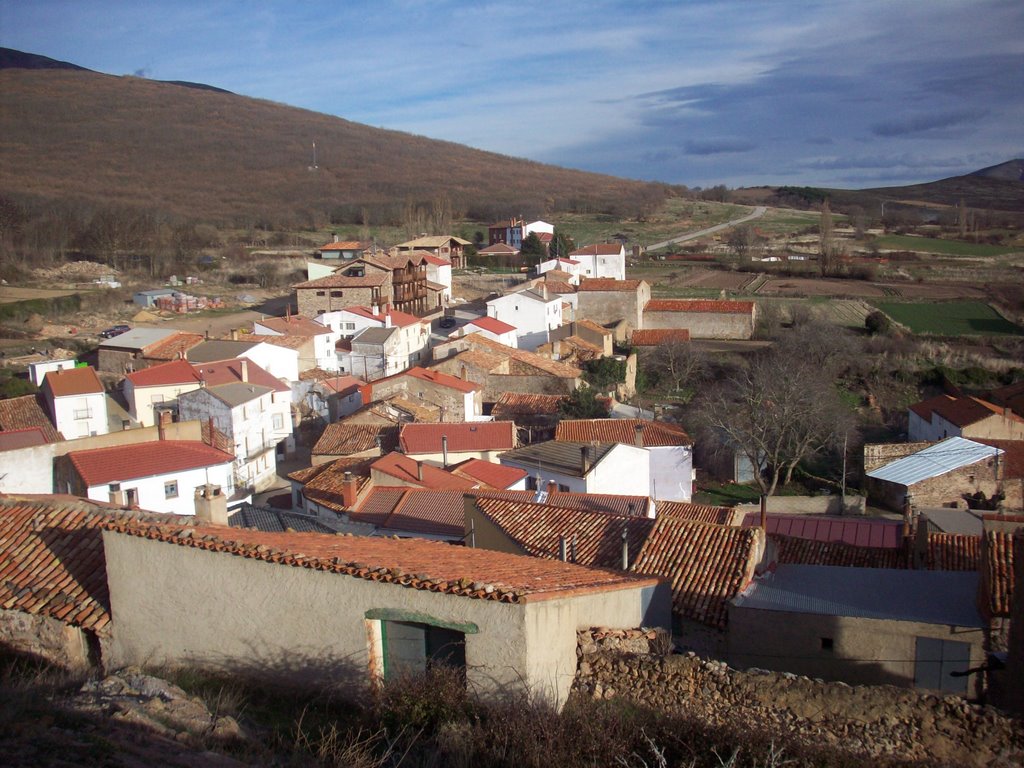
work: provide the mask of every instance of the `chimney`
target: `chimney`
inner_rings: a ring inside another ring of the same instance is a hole
[[[464,363],[460,370],[460,378],[465,381],[468,380],[468,371],[467,367]]]
[[[194,498],[195,516],[198,521],[211,524],[228,526],[227,499],[219,485],[207,484],[196,488]]]
[[[910,537],[912,530],[912,516],[913,512],[912,503],[912,494],[906,494],[903,513],[903,527],[902,531],[904,538]]]
[[[416,460],[417,470],[417,479],[419,482],[423,482],[423,462]]]
[[[548,299],[548,292],[546,282],[541,284],[541,293],[542,297],[546,300]]]
[[[581,468],[581,474],[585,476],[590,471],[590,459],[587,446],[585,445],[580,446]]]
[[[230,332],[230,336],[231,340],[236,341],[238,340],[238,332],[237,328],[232,328]]]
[[[290,301],[286,304],[286,313],[285,320],[286,318],[286,323],[290,323],[291,322]]]
[[[248,373],[248,360],[244,358],[240,360],[240,367],[241,381],[246,384],[249,380]]]
[[[546,488],[548,495],[549,499],[558,491],[557,483],[552,480],[549,480]]]
[[[123,491],[121,490],[120,483],[111,483],[109,486],[109,499],[110,503],[120,506],[124,506],[125,502],[125,496]]]
[[[559,535],[559,558],[562,562],[566,562],[568,558],[568,545],[566,537],[563,535]]]
[[[634,428],[634,443],[637,448],[644,448],[643,434],[642,433],[645,426],[641,423],[637,423]]]
[[[358,484],[356,478],[350,471],[346,471],[343,476],[342,487],[342,498],[343,504],[346,509],[352,509],[355,505],[356,501]]]
[[[577,536],[578,535],[574,534],[571,541],[570,546],[570,562],[575,563],[577,558]]]
[[[767,526],[767,497],[765,494],[761,494],[760,499],[760,528],[766,532]]]
[[[1013,414],[1012,412],[1012,408],[1007,406],[1003,408],[1003,415],[1005,419],[1012,419]]]
[[[158,441],[164,441],[166,436],[165,435],[165,419],[164,414],[168,412],[159,412],[157,415],[157,433]]]
[[[622,555],[621,568],[625,571],[629,569],[629,554],[628,531],[627,527],[624,523],[621,536],[622,542]]]
[[[380,308],[377,303],[373,303],[370,308],[371,314],[375,316],[375,317],[380,314]]]
[[[636,516],[636,504],[633,500],[628,503],[628,513],[630,517]]]
[[[333,234],[333,238],[332,242],[334,243],[338,243],[339,241],[339,236],[336,232]]]
[[[446,435],[442,435],[441,441],[442,447],[442,451],[443,467],[447,470],[448,464],[448,439]]]
[[[386,310],[384,317],[384,328],[392,328],[393,323],[390,312]]]

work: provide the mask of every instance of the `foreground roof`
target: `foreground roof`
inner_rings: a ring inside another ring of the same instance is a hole
[[[993,458],[1004,453],[999,449],[960,437],[950,437],[913,454],[904,457],[866,473],[869,478],[909,486],[985,460]]]
[[[61,439],[61,435],[56,430],[35,394],[5,399],[0,399],[0,432],[31,430],[39,430],[46,442],[55,442]]]
[[[691,341],[689,329],[639,329],[633,331],[629,342],[634,346],[657,346],[671,342],[687,342]]]
[[[526,470],[502,465],[476,458],[470,458],[450,468],[452,474],[495,489],[507,489],[511,486],[523,480],[528,474]]]
[[[391,424],[356,424],[343,421],[328,424],[312,449],[312,455],[329,455],[344,456],[373,450],[379,447],[382,453],[394,451],[398,444],[398,427]]]
[[[183,359],[176,359],[169,362],[148,367],[141,370],[129,373],[124,377],[136,387],[165,386],[179,384],[200,383],[201,377],[192,364]]]
[[[731,525],[736,511],[731,508],[697,504],[686,502],[662,500],[656,502],[656,511],[658,516],[664,516],[687,520],[725,525]]]
[[[683,428],[676,424],[638,419],[563,419],[556,427],[555,440],[560,441],[625,443],[635,445],[636,429],[641,428],[643,447],[691,446],[693,442]]]
[[[467,323],[466,326],[474,326],[486,331],[499,335],[517,331],[516,327],[495,318],[487,316],[483,316],[475,319]]]
[[[413,459],[396,452],[392,452],[375,460],[371,466],[372,471],[382,473],[403,483],[438,489],[444,488],[453,489],[469,489],[478,484],[475,480],[456,476],[445,470]]]
[[[67,456],[88,487],[133,479],[157,476],[233,462],[234,456],[198,441],[161,440],[149,442],[68,452]]]
[[[214,526],[162,525],[119,519],[104,525],[107,530],[174,546],[181,546],[283,566],[297,567],[414,589],[476,599],[520,604],[558,598],[651,586],[658,582],[611,571],[588,568],[561,562],[481,550],[422,540],[293,533],[272,533]]]
[[[983,608],[989,616],[1009,616],[1012,608],[1015,583],[1014,564],[1016,553],[1014,535],[1007,532],[990,531],[985,534],[982,543],[981,562],[982,594],[984,598]],[[1024,547],[1024,538],[1017,543],[1017,547]]]

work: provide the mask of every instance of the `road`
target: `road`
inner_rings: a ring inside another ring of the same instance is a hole
[[[763,216],[766,212],[766,207],[762,206],[757,206],[753,212],[743,217],[694,232],[687,233],[664,241],[647,246],[646,250],[650,251],[666,247],[670,245],[697,239],[754,220]]]

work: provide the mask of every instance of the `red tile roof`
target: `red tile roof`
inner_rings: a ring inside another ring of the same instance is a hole
[[[578,288],[578,292],[609,292],[626,291],[635,292],[643,281],[639,280],[618,280],[610,278],[586,278],[580,281]]]
[[[904,569],[909,567],[905,548],[857,546],[839,541],[819,541],[775,534],[769,537],[777,545],[777,560],[781,564],[818,565],[848,567],[858,567]]]
[[[391,424],[360,424],[343,421],[328,424],[312,449],[312,455],[346,456],[377,449],[379,444],[382,453],[389,453],[397,448],[399,427]]]
[[[265,318],[259,321],[254,321],[254,325],[258,324],[271,330],[285,335],[314,336],[332,333],[330,329],[302,315],[290,315],[283,317],[273,317]]]
[[[932,422],[932,412],[936,413],[945,420],[959,427],[966,427],[995,415],[1003,415],[1003,409],[993,404],[975,397],[967,396],[954,397],[950,395],[943,394],[910,406],[910,410],[927,422]],[[1023,418],[1011,412],[1010,419],[1019,422],[1024,422]]]
[[[463,340],[476,348],[485,350],[504,357],[509,360],[510,366],[509,373],[513,375],[535,375],[539,372],[563,378],[579,378],[582,374],[581,370],[575,366],[548,359],[542,356],[526,350],[509,347],[491,339],[485,337],[478,333],[466,335]]]
[[[471,452],[494,450],[509,450],[516,447],[515,424],[509,420],[495,422],[449,422],[433,424],[406,424],[401,427],[399,442],[402,452],[407,454],[440,453],[442,449],[442,438],[447,437],[447,448],[449,452]]]
[[[342,536],[306,533],[269,533],[255,530],[207,526],[163,525],[118,521],[106,524],[106,529],[172,545],[194,548],[286,566],[297,567],[450,595],[509,603],[523,603],[624,589],[637,589],[656,584],[654,580],[570,564],[414,539],[397,540],[377,537]]]
[[[56,430],[39,401],[38,395],[25,395],[7,399],[0,399],[0,431],[15,431],[27,429],[38,429],[42,434],[47,442],[55,442],[63,438]]]
[[[143,357],[149,360],[174,360],[180,358],[192,348],[203,342],[205,338],[202,334],[179,331],[166,338],[156,342],[143,349]]]
[[[927,556],[927,567],[931,570],[967,571],[978,571],[981,560],[981,536],[965,534],[945,533],[929,533],[927,540],[928,549]]]
[[[516,327],[492,317],[484,316],[469,322],[467,326],[474,326],[498,335],[517,331]]]
[[[672,517],[680,519],[725,525],[731,525],[735,511],[731,508],[713,506],[674,501],[657,501],[656,506],[656,515]]]
[[[721,630],[727,625],[727,603],[751,582],[761,549],[761,534],[759,529],[746,529],[684,520],[659,516],[631,568],[632,572],[664,577],[671,585],[674,613]]]
[[[422,323],[422,319],[410,314],[395,310],[389,310],[385,313],[381,312],[374,314],[372,308],[363,306],[347,306],[344,311],[378,322],[383,326],[388,318],[390,318],[392,327],[405,327],[411,325]]]
[[[688,329],[641,329],[634,330],[631,336],[631,344],[634,346],[657,346],[669,342],[686,342],[690,341],[690,333]]]
[[[842,542],[862,547],[875,547],[898,548],[903,547],[902,522],[873,518],[857,519],[833,517],[822,515],[807,516],[786,514],[767,514],[767,534],[789,536],[823,542]],[[743,527],[757,527],[759,523],[759,512],[752,512],[747,514],[743,522]]]
[[[192,364],[182,359],[176,359],[169,362],[153,366],[127,374],[125,378],[136,387],[165,386],[180,384],[199,383],[202,379]]]
[[[235,456],[198,441],[163,440],[150,442],[69,452],[67,456],[88,487],[132,479],[156,476],[232,462]]]
[[[641,427],[643,446],[647,448],[671,446],[689,446],[693,444],[692,440],[680,426],[666,422],[651,421],[640,419],[563,419],[556,427],[555,440],[565,442],[590,442],[595,441],[605,443],[611,442],[635,445],[636,427]]]
[[[428,254],[424,256],[424,261],[436,266],[453,266],[451,261],[432,254]]]
[[[1003,450],[1004,452],[1000,459],[1003,464],[1004,479],[1024,479],[1024,440],[1001,440],[972,437],[971,440]]]
[[[481,459],[471,458],[450,468],[453,475],[466,478],[494,489],[503,490],[523,480],[529,474],[524,470],[498,464]]]
[[[985,615],[989,617],[1009,617],[1013,604],[1014,580],[1014,563],[1016,555],[1024,556],[1024,536],[1005,532],[989,531],[983,537],[981,553],[981,606]]]
[[[319,248],[320,251],[363,250],[370,246],[359,241],[340,241],[325,244]]]
[[[364,277],[351,277],[340,274],[334,274],[297,284],[293,288],[301,290],[340,288],[379,287],[389,280],[390,273],[385,271],[376,271],[368,270]]]
[[[85,366],[47,372],[43,381],[43,388],[49,388],[55,397],[76,396],[100,393],[104,393],[104,388],[95,371],[91,367]]]
[[[247,358],[242,357],[196,364],[192,367],[208,387],[215,387],[224,384],[238,383],[243,381],[242,366],[243,360],[246,364],[246,378],[245,383],[267,387],[278,392],[289,392],[289,387],[260,366]]]
[[[560,558],[560,536],[575,542],[575,562],[582,565],[612,568],[622,568],[622,535],[625,531],[631,558],[639,551],[654,524],[650,518],[620,516],[561,507],[538,503],[478,497],[475,502],[475,507],[511,541],[526,553],[541,558]]]
[[[105,505],[65,496],[0,496],[0,608],[49,617],[104,635],[109,635],[111,618],[104,555],[100,527],[108,521],[141,518],[180,522],[182,518],[121,510]]]
[[[449,472],[434,466],[420,462],[396,452],[392,452],[375,460],[371,466],[371,471],[375,471],[396,479],[404,483],[426,488],[441,489],[470,489],[478,483],[468,479],[454,476]],[[422,470],[422,481],[420,477],[420,470]]]
[[[544,395],[508,392],[504,392],[499,397],[492,409],[491,415],[497,419],[505,419],[527,414],[536,415],[558,415],[560,404],[566,399],[562,395]]]
[[[571,257],[579,255],[617,255],[624,252],[624,247],[619,243],[602,243],[600,244],[595,244],[583,247],[573,251],[568,255]]]
[[[703,313],[719,313],[753,315],[755,304],[749,301],[719,300],[687,300],[665,299],[651,299],[644,308],[644,312],[680,312]]]
[[[454,389],[466,393],[478,391],[480,386],[472,382],[432,369],[426,369],[417,366],[389,378],[395,378],[406,376]]]
[[[478,251],[479,254],[489,255],[493,254],[510,255],[519,253],[519,250],[502,242],[498,242]]]
[[[373,485],[370,476],[370,465],[375,461],[376,457],[368,458],[343,458],[328,463],[307,468],[289,474],[289,478],[303,484],[302,494],[305,498],[318,505],[341,513],[349,510],[350,506],[346,504],[343,492],[343,485],[346,473],[351,473],[356,482],[355,500],[356,504],[372,489]]]

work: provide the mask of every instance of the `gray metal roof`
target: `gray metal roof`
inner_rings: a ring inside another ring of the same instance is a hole
[[[581,448],[586,447],[591,468],[597,464],[605,455],[615,447],[615,443],[559,442],[551,441],[518,448],[498,455],[499,463],[512,465],[529,470],[543,468],[568,476],[583,477]]]
[[[908,486],[1002,454],[1002,450],[960,437],[950,437],[927,448],[866,473],[871,478]]]
[[[352,337],[352,343],[384,344],[398,329],[394,327],[370,327],[361,331]]]
[[[976,605],[979,576],[976,572],[935,571],[799,565],[778,565],[774,573],[757,580],[748,592],[731,601],[736,607],[842,617],[854,617],[970,627],[982,627],[983,622]]]
[[[153,328],[133,328],[132,330],[103,341],[99,346],[105,349],[127,349],[138,350],[162,340],[178,332],[176,329]]]
[[[953,508],[926,508],[917,510],[937,529],[942,532],[975,535],[981,535],[983,531],[983,520],[981,514],[969,510]]]
[[[189,362],[196,363],[205,363],[235,358],[242,355],[261,342],[228,340],[209,340],[201,343],[187,351],[186,357]]]
[[[209,393],[229,406],[234,407],[258,398],[264,394],[274,391],[270,388],[249,383],[238,382],[225,384],[207,388]]]
[[[228,519],[228,523],[231,527],[256,529],[268,532],[285,532],[289,530],[299,532],[336,533],[335,529],[324,524],[311,515],[276,509],[271,507],[262,507],[249,504],[242,504]]]

